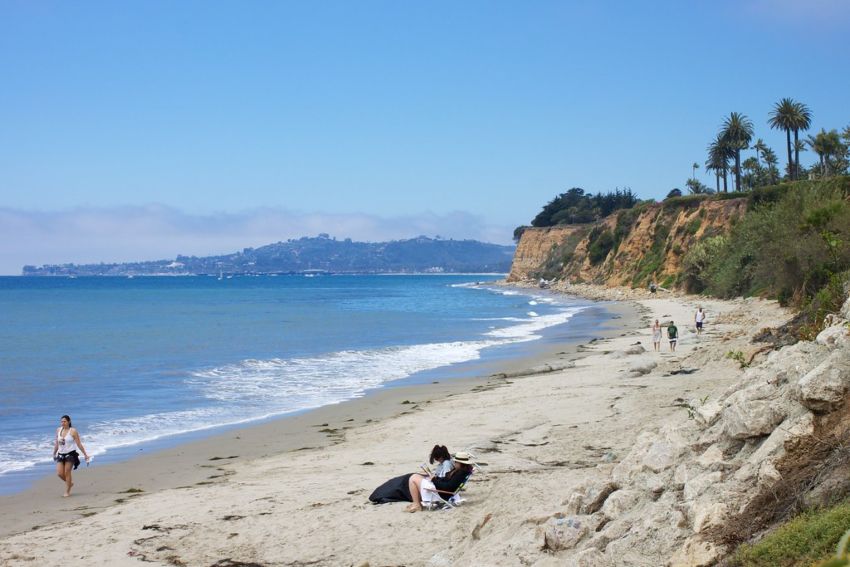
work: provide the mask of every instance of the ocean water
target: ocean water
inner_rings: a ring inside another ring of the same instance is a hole
[[[128,278],[0,278],[0,493],[21,489],[21,479],[49,473],[54,431],[62,414],[70,414],[90,454],[116,458],[124,448],[164,442],[190,432],[203,432],[332,404],[365,395],[370,390],[432,372],[492,357],[545,337],[549,330],[568,327],[570,320],[592,304],[536,290],[516,290],[488,284],[495,276],[331,276]]]

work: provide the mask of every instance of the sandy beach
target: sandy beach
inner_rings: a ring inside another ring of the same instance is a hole
[[[748,339],[759,329],[782,323],[789,315],[773,302],[750,300],[721,301],[621,290],[575,288],[566,290],[622,302],[612,307],[622,313],[615,329],[600,330],[600,339],[574,349],[554,349],[536,360],[512,361],[492,376],[383,390],[358,400],[231,432],[121,463],[77,471],[74,496],[62,500],[59,480],[46,478],[26,493],[2,498],[0,561],[9,565],[134,565],[141,561],[164,565],[563,565],[558,554],[545,550],[540,525],[561,510],[572,487],[608,472],[627,453],[641,431],[666,423],[683,422],[689,418],[679,401],[714,396],[742,374],[736,362],[724,358],[728,350],[755,351]],[[465,492],[466,502],[456,510],[407,514],[402,503],[374,506],[366,499],[374,488],[391,477],[416,470],[436,442],[473,453],[481,466]],[[649,333],[651,319],[676,320],[681,336],[677,352],[671,353],[665,339],[661,353],[653,353]],[[698,304],[708,312],[707,330],[697,338],[691,321]]]

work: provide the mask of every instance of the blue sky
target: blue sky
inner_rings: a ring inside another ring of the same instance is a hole
[[[683,187],[694,162],[705,162],[705,148],[729,111],[744,112],[784,163],[784,137],[765,124],[772,105],[783,96],[803,101],[812,108],[814,131],[850,125],[850,66],[846,38],[850,29],[850,3],[839,0],[753,0],[698,2],[189,2],[40,2],[0,0],[0,273],[19,273],[22,264],[168,258],[180,253],[212,254],[320,232],[363,240],[412,237],[421,234],[509,243],[513,227],[528,223],[549,199],[575,185],[594,192],[630,187],[643,198],[662,198],[672,187]],[[700,170],[698,177],[713,187],[713,179]]]

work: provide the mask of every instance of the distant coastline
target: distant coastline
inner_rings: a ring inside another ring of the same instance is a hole
[[[214,276],[222,278],[243,275],[250,276],[356,274],[503,274],[509,272],[515,247],[474,241],[421,237],[411,239],[377,243],[355,242],[350,239],[337,240],[324,234],[313,238],[305,237],[224,255],[203,257],[177,255],[175,259],[118,263],[25,265],[20,275],[29,276]]]

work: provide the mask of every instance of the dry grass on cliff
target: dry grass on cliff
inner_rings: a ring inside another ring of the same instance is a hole
[[[850,474],[850,399],[842,407],[817,421],[814,434],[786,447],[786,455],[775,465],[782,477],[779,482],[762,490],[742,512],[708,535],[712,540],[733,549],[737,547],[738,551],[727,563],[728,567],[739,566],[810,565],[812,561],[823,557],[821,545],[833,548],[842,534],[850,527]],[[830,525],[836,522],[835,517],[845,519],[828,534],[805,535],[812,531],[810,526],[825,522]],[[814,555],[790,553],[789,549],[810,547]],[[769,534],[758,544],[752,545],[744,543],[764,533]],[[836,516],[825,507],[832,506],[844,500]],[[775,553],[786,559],[780,562],[770,562]],[[791,520],[788,524],[776,525]],[[799,543],[809,540],[807,544]]]

